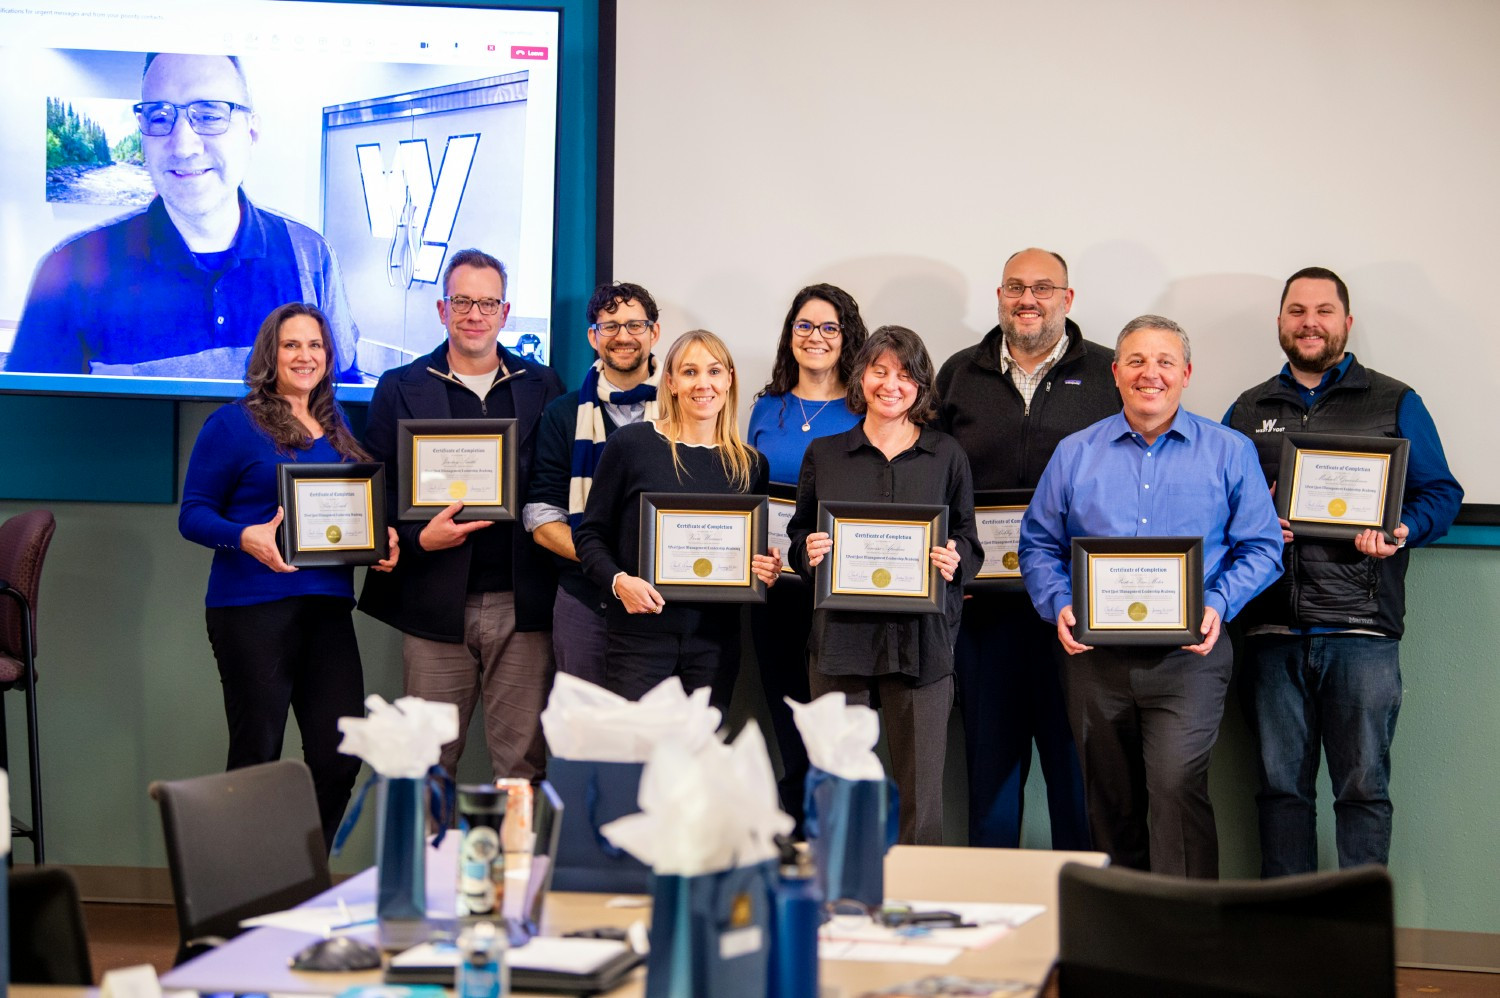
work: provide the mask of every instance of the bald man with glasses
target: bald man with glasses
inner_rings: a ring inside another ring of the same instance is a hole
[[[938,375],[939,427],[955,437],[969,457],[976,491],[1034,489],[1056,446],[1064,437],[1120,410],[1120,398],[1111,373],[1111,350],[1084,339],[1079,326],[1068,317],[1074,297],[1065,260],[1053,251],[1028,247],[1009,256],[996,291],[998,324],[977,344],[960,351],[946,362]],[[1022,592],[977,592],[967,599],[955,650],[958,703],[964,720],[969,794],[969,843],[974,846],[1014,848],[1020,845],[1024,795],[1035,743],[1046,783],[1053,848],[1075,850],[1090,849],[1082,776],[1052,654],[1054,633]]]
[[[298,301],[317,305],[330,319],[340,382],[358,382],[357,329],[349,313],[336,258],[315,230],[251,202],[241,189],[261,127],[237,57],[163,53],[147,55],[140,100],[134,107],[144,163],[157,195],[147,207],[62,242],[41,261],[29,292],[6,371],[241,380],[254,337],[266,315],[284,303]]]

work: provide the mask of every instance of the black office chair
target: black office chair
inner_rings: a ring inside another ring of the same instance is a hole
[[[181,941],[176,960],[177,964],[239,933],[240,920],[290,908],[328,889],[332,884],[311,773],[299,760],[283,760],[212,775],[176,781],[153,781],[148,792],[160,805]]]
[[[1261,881],[1201,881],[1113,868],[1100,869],[1069,863],[1062,868],[1059,885],[1060,952],[1058,981],[1060,998],[1260,998],[1388,998],[1395,994],[1394,932],[1391,882],[1385,870],[1377,866]]]
[[[48,867],[9,871],[9,932],[11,983],[37,985],[62,985],[89,987],[94,982],[79,894],[72,876],[61,867]]]
[[[34,863],[44,863],[43,819],[36,695],[36,616],[42,566],[55,529],[55,519],[49,510],[32,510],[15,515],[0,524],[0,691],[19,689],[24,692],[27,728],[30,787],[30,824],[12,819],[12,836],[32,839]],[[10,771],[4,705],[0,702],[0,767]]]

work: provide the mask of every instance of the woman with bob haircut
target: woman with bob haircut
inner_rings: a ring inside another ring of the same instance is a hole
[[[816,529],[818,503],[827,500],[948,506],[948,537],[927,554],[946,582],[942,612],[916,614],[824,609],[815,610],[809,646],[811,694],[844,693],[848,701],[880,708],[900,797],[900,841],[913,844],[942,844],[943,782],[947,725],[954,699],[953,646],[961,614],[963,585],[979,568],[984,556],[976,533],[971,472],[966,456],[955,440],[927,425],[935,415],[934,371],[927,351],[917,334],[901,326],[883,326],[871,334],[856,358],[848,389],[849,408],[864,419],[843,434],[813,440],[801,466],[795,514],[789,526],[790,562],[807,581],[834,548],[830,534]]]
[[[749,416],[748,442],[767,457],[772,483],[793,492],[808,443],[814,438],[845,432],[861,419],[849,409],[846,397],[855,357],[868,335],[856,301],[843,289],[824,283],[802,288],[794,297],[784,319],[769,381],[755,398]],[[804,703],[809,699],[807,647],[813,612],[812,590],[793,572],[784,572],[780,585],[768,593],[766,603],[751,605],[751,625],[760,679],[782,764],[779,792],[782,808],[801,824],[808,757],[785,697]]]
[[[352,567],[293,568],[281,558],[276,535],[285,513],[278,503],[278,466],[286,462],[333,463],[371,460],[351,433],[333,392],[339,362],[327,318],[314,306],[295,302],[275,309],[262,324],[248,359],[245,396],[209,415],[194,445],[184,482],[178,529],[184,538],[214,549],[206,599],[207,631],[220,674],[229,733],[228,770],[280,759],[288,708],[295,714],[303,742],[303,755],[313,777],[325,842],[331,843],[350,796],[360,765],[359,758],[339,753],[338,717],[364,715],[363,675],[351,614],[354,603]],[[398,560],[397,536],[389,527],[390,554],[373,569],[388,572]]]
[[[666,353],[658,399],[660,419],[621,427],[611,436],[600,457],[575,544],[585,575],[607,594],[606,688],[634,701],[671,675],[679,676],[688,691],[711,685],[713,704],[725,710],[737,676],[739,660],[739,604],[668,601],[638,573],[641,495],[646,492],[744,494],[765,494],[767,481],[767,460],[739,438],[737,410],[737,381],[732,357],[720,338],[702,329],[679,336]],[[782,565],[776,549],[752,556],[752,572],[768,586],[774,585]]]

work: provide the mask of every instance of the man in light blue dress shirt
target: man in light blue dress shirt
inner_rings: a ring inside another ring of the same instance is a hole
[[[1218,876],[1217,836],[1208,788],[1209,755],[1216,739],[1232,669],[1232,653],[1221,627],[1280,574],[1282,532],[1252,444],[1242,435],[1180,408],[1180,397],[1192,374],[1190,343],[1182,328],[1167,318],[1145,314],[1126,324],[1117,341],[1113,369],[1124,410],[1062,440],[1044,472],[1021,527],[1020,562],[1027,590],[1040,615],[1057,626],[1066,706],[1080,753],[1093,840],[1117,865],[1210,879]],[[1181,647],[1088,647],[1075,639],[1071,568],[1071,539],[1086,536],[1201,536],[1204,592],[1200,644]]]

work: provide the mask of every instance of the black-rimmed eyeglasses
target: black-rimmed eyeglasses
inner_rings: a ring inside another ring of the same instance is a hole
[[[443,300],[447,301],[454,313],[462,315],[468,313],[477,305],[481,314],[491,316],[497,314],[504,303],[502,299],[490,298],[473,298],[461,295],[459,296],[448,296]]]
[[[623,331],[633,336],[638,337],[645,335],[653,325],[652,321],[641,319],[632,319],[624,322],[609,321],[591,324],[589,328],[605,339],[611,338]]]
[[[164,101],[141,102],[133,105],[139,129],[145,135],[159,137],[170,135],[174,128],[180,111],[186,111],[189,125],[195,133],[202,135],[220,135],[228,130],[234,110],[251,113],[252,108],[231,101],[201,100],[182,105]]]

